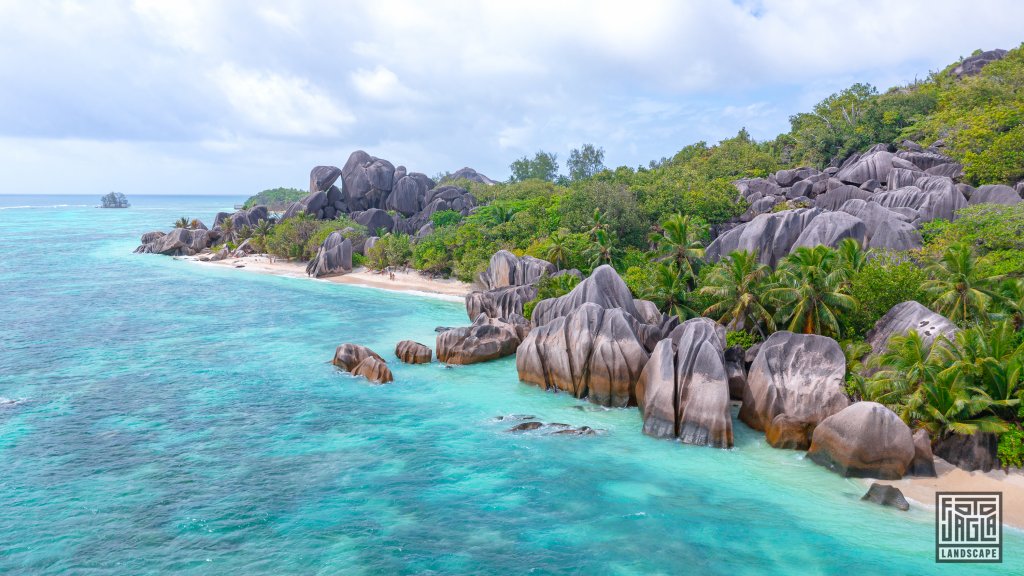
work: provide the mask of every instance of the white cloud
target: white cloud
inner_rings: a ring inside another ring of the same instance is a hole
[[[223,64],[209,77],[220,89],[237,116],[251,128],[263,134],[286,136],[338,136],[344,128],[355,121],[354,116],[322,90],[304,78],[263,71],[242,69],[232,64]]]
[[[352,72],[351,77],[354,86],[361,95],[370,100],[386,102],[398,102],[418,99],[418,95],[407,87],[403,85],[396,74],[384,66],[378,65],[373,70],[369,70],[360,68]]]

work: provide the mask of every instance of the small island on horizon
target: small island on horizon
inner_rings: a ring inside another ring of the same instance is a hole
[[[101,197],[101,208],[127,208],[131,206],[124,194],[119,192],[113,192],[113,191]]]

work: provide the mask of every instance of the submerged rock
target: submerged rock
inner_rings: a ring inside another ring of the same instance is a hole
[[[482,314],[468,327],[456,328],[439,333],[436,339],[436,352],[439,361],[449,364],[472,364],[501,358],[515,353],[521,341],[515,325]]]
[[[821,421],[848,406],[849,402],[844,390],[846,368],[845,357],[838,343],[827,337],[781,331],[774,333],[762,344],[748,373],[742,406],[739,415],[741,420],[756,430],[765,431],[768,443],[777,448],[807,449],[814,429]]]
[[[812,442],[807,454],[812,461],[847,477],[866,477],[893,480],[903,478],[915,457],[914,441],[909,427],[891,410],[875,402],[858,402],[822,420],[814,430]]]
[[[433,355],[431,349],[425,345],[411,340],[402,340],[396,346],[395,353],[399,360],[405,363],[412,364],[423,364],[430,363]]]
[[[337,347],[332,363],[355,376],[360,376],[377,383],[384,383],[393,381],[392,373],[383,358],[367,347],[350,343],[346,343]]]
[[[876,483],[872,483],[867,493],[860,499],[863,501],[869,501],[884,506],[894,507],[902,511],[908,511],[910,506],[906,499],[900,490],[893,486]]]

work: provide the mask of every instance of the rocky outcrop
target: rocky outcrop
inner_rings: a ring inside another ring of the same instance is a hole
[[[949,340],[953,339],[957,330],[952,322],[915,301],[908,301],[896,305],[883,316],[867,334],[866,339],[872,350],[871,355],[879,355],[886,351],[889,339],[895,335],[905,336],[910,330],[916,330],[921,338],[930,345],[937,337],[942,336]]]
[[[927,431],[922,428],[913,433],[913,441],[915,452],[914,457],[907,472],[910,476],[929,477],[935,477],[936,473],[933,453],[931,447],[930,437]]]
[[[520,380],[548,389],[562,390],[578,398],[586,397],[595,404],[620,407],[636,404],[636,382],[648,360],[648,353],[638,335],[639,323],[629,313],[618,307],[607,309],[594,302],[584,302],[565,315],[555,316],[531,331],[517,351],[516,364]]]
[[[854,161],[842,167],[836,175],[838,179],[848,184],[854,184],[859,186],[870,180],[875,180],[882,183],[886,182],[889,174],[893,167],[894,154],[884,150],[872,151],[859,157]]]
[[[430,348],[423,344],[409,340],[402,340],[396,346],[395,353],[399,360],[408,364],[426,364],[431,362],[432,358],[432,352]]]
[[[455,328],[439,333],[436,338],[436,351],[438,360],[443,363],[464,365],[477,363],[501,358],[515,353],[521,342],[516,326],[507,322],[481,314],[471,326]]]
[[[673,333],[674,338],[667,338],[658,343],[640,375],[636,387],[636,401],[644,420],[643,431],[650,436],[679,438],[684,443],[729,448],[733,442],[728,376],[724,360],[725,332],[724,328],[708,318],[695,318],[680,325]]]
[[[971,205],[986,203],[1009,205],[1014,205],[1021,202],[1021,198],[1018,194],[1012,187],[1004,185],[988,185],[980,187],[973,192],[968,202]]]
[[[522,315],[524,304],[534,299],[537,294],[537,287],[533,285],[524,285],[520,286],[511,286],[485,291],[473,291],[466,295],[465,299],[467,312],[471,320],[477,318],[481,313],[490,318],[507,319],[514,315]]]
[[[492,290],[512,286],[520,286],[536,283],[543,275],[553,275],[556,271],[555,266],[549,262],[530,256],[518,257],[506,250],[498,250],[490,259],[487,269],[478,276],[478,282],[488,290]]]
[[[876,402],[858,402],[822,420],[814,430],[811,445],[806,456],[813,461],[847,477],[866,477],[884,479],[900,479],[906,474],[915,456],[915,447],[910,429],[893,411]]]
[[[999,462],[997,454],[998,439],[995,434],[978,432],[972,435],[965,435],[953,434],[939,441],[935,447],[934,454],[962,469],[968,471],[980,470],[986,472],[999,467]]]
[[[611,266],[603,265],[595,269],[590,276],[579,284],[569,293],[561,297],[544,300],[538,303],[531,314],[534,326],[543,326],[558,318],[566,316],[588,303],[594,304],[603,309],[619,308],[637,322],[645,323],[645,314],[636,307],[632,294],[627,286]]]
[[[728,378],[730,398],[734,400],[742,400],[743,396],[743,391],[746,384],[746,371],[745,352],[743,348],[739,346],[734,346],[726,349],[724,353],[726,372]]]
[[[903,511],[909,510],[910,506],[903,494],[899,489],[890,485],[885,485],[877,483],[872,483],[867,493],[860,500],[875,503],[884,506],[893,507]]]
[[[850,405],[844,390],[846,366],[843,351],[835,340],[822,336],[783,332],[775,332],[762,344],[748,373],[742,406],[739,415],[741,420],[756,430],[765,431],[768,443],[777,448],[807,449],[814,429],[821,421]]]
[[[1006,56],[1007,51],[1002,49],[996,49],[994,50],[986,51],[971,56],[965,59],[957,65],[949,70],[949,74],[958,78],[977,75],[988,64],[995,61],[1000,60]]]
[[[313,258],[307,265],[306,269],[307,275],[317,278],[328,275],[352,271],[352,243],[339,232],[335,231],[328,235]]]
[[[464,167],[452,173],[440,181],[439,184],[461,180],[467,180],[478,183],[489,185],[497,183],[484,175],[469,167]]]
[[[853,198],[838,209],[859,219],[865,224],[865,243],[867,248],[900,251],[914,249],[922,247],[922,239],[920,234],[914,226],[905,220],[905,216],[888,209],[877,203]]]
[[[346,343],[337,347],[332,363],[336,366],[356,376],[364,377],[373,382],[384,383],[393,381],[393,377],[385,361],[377,354],[368,348],[357,344]]]
[[[826,192],[815,199],[815,207],[823,210],[832,211],[838,210],[847,202],[854,199],[867,200],[872,197],[872,193],[850,185],[843,185]]]
[[[310,173],[309,192],[313,194],[321,191],[326,192],[331,188],[342,174],[341,170],[334,166],[317,166],[312,169]]]
[[[863,246],[866,233],[865,223],[858,218],[845,212],[828,212],[817,216],[806,226],[791,248],[791,253],[800,247],[814,247],[820,245],[835,247],[843,240],[847,238],[853,238],[858,244]]]
[[[196,254],[208,247],[210,242],[210,232],[204,229],[175,228],[170,233],[164,234],[157,232],[146,233],[141,237],[142,244],[135,249],[134,253],[148,253],[175,256],[191,256]]]
[[[733,252],[738,250],[756,253],[760,262],[774,267],[782,258],[789,254],[791,249],[804,230],[822,211],[818,209],[797,209],[759,215],[749,222],[738,226],[722,234],[709,244],[705,252],[705,258],[711,262],[716,262]]]

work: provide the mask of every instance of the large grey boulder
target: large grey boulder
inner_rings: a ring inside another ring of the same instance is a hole
[[[488,185],[494,185],[496,182],[484,175],[473,169],[468,167],[464,167],[443,178],[439,184],[452,181],[465,180]]]
[[[919,429],[913,433],[913,440],[915,451],[914,458],[907,472],[909,475],[923,477],[937,477],[929,433],[923,429]]]
[[[679,438],[683,443],[728,448],[733,444],[728,377],[724,359],[725,329],[708,318],[696,318],[684,322],[676,330],[677,339],[667,338],[658,343],[639,377],[636,387],[636,400],[644,421],[643,432],[651,436]]]
[[[866,229],[864,222],[852,215],[845,212],[837,211],[822,214],[814,218],[804,229],[791,248],[791,252],[801,247],[814,247],[820,245],[835,247],[846,238],[853,238],[859,245],[863,246],[865,241]]]
[[[982,52],[964,59],[960,64],[950,69],[949,74],[958,78],[976,75],[988,64],[1006,57],[1007,51],[1003,49],[996,49]]]
[[[892,190],[907,186],[913,186],[917,179],[925,175],[924,171],[917,169],[897,168],[893,168],[888,175],[887,180],[887,188]]]
[[[828,337],[782,331],[772,334],[761,346],[748,374],[739,418],[755,430],[765,431],[768,443],[777,448],[807,449],[811,442],[811,434],[821,421],[850,405],[844,390],[846,367],[845,357],[838,343]]]
[[[470,326],[451,329],[437,334],[435,347],[438,360],[443,363],[465,365],[497,359],[514,354],[522,341],[515,326],[502,320],[489,318],[482,314]]]
[[[384,200],[392,188],[395,169],[393,165],[386,160],[373,157],[360,149],[351,154],[347,162],[341,170],[341,177],[343,184],[342,191],[345,203],[352,211],[360,211],[372,208],[382,208]]]
[[[899,251],[916,249],[922,247],[922,238],[916,228],[910,223],[906,221],[904,215],[894,212],[877,203],[858,199],[852,199],[841,206],[839,210],[856,217],[864,223],[866,247],[870,249],[881,249]]]
[[[901,208],[913,208],[919,212],[921,221],[925,222],[937,219],[955,220],[955,212],[967,206],[967,202],[961,193],[956,190],[953,181],[947,178],[926,176],[918,179],[916,186],[910,186],[891,191],[876,193],[872,200],[890,209]]]
[[[343,236],[338,230],[328,235],[319,248],[316,255],[307,265],[306,269],[307,275],[317,278],[328,275],[352,271],[352,255],[353,249],[351,241]]]
[[[926,151],[900,151],[895,155],[901,159],[910,162],[914,168],[921,171],[925,171],[931,168],[952,162],[953,159],[945,155],[934,152]]]
[[[426,185],[422,180],[409,176],[405,176],[396,181],[391,192],[387,199],[385,208],[396,211],[407,217],[415,214],[425,207]]]
[[[931,344],[940,336],[951,341],[955,336],[957,328],[950,320],[915,301],[907,301],[894,306],[881,318],[877,321],[873,329],[868,332],[866,339],[872,350],[871,355],[878,355],[885,352],[890,338],[895,335],[905,336],[911,329],[916,330],[925,343]]]
[[[643,324],[646,316],[636,307],[632,294],[625,283],[611,266],[603,265],[595,269],[590,276],[579,284],[569,293],[560,297],[543,300],[536,305],[531,317],[535,326],[543,326],[558,318],[566,316],[588,303],[607,309],[619,308],[633,319]]]
[[[330,189],[342,174],[342,170],[334,166],[316,166],[311,170],[310,177],[309,191],[311,194],[322,191],[326,192]]]
[[[509,286],[518,286],[536,283],[543,275],[553,275],[556,271],[555,266],[549,262],[530,256],[518,257],[506,250],[500,250],[491,256],[487,269],[479,275],[478,282],[488,290],[503,288]]]
[[[973,192],[967,204],[973,205],[985,203],[1009,205],[1014,205],[1020,202],[1021,198],[1018,194],[1012,187],[1004,185],[986,185],[978,188]]]
[[[706,249],[705,258],[711,262],[715,262],[738,250],[756,253],[760,262],[773,267],[784,257],[789,254],[792,247],[803,231],[822,211],[818,209],[810,209],[804,208],[759,215],[749,222],[738,226],[718,236]]]
[[[372,208],[364,211],[356,212],[351,214],[352,219],[366,228],[370,234],[375,234],[378,230],[383,229],[387,232],[393,231],[395,227],[395,221],[386,211],[376,208]]]
[[[910,506],[906,499],[900,490],[893,486],[876,483],[872,483],[868,492],[860,499],[863,501],[869,501],[884,506],[893,507],[903,511],[909,510]]]
[[[745,350],[740,346],[734,346],[726,349],[724,353],[726,372],[728,377],[730,397],[735,400],[742,400],[746,381],[747,369],[746,371]]]
[[[882,183],[886,182],[889,173],[893,167],[894,154],[884,150],[880,150],[866,153],[850,164],[843,166],[835,176],[840,180],[849,184],[861,185],[871,180],[875,180]]]
[[[834,188],[815,198],[815,206],[823,210],[833,211],[837,210],[848,201],[854,199],[866,200],[872,198],[872,193],[853,186],[844,184],[840,187]]]
[[[520,380],[548,389],[560,390],[605,406],[623,407],[636,404],[635,390],[637,381],[650,356],[638,336],[636,320],[620,308],[607,309],[593,302],[584,302],[566,315],[555,317],[531,331],[517,351],[516,364]]]
[[[894,480],[902,478],[907,472],[914,458],[915,448],[911,430],[893,411],[875,402],[858,402],[822,420],[814,430],[811,444],[807,455],[812,461],[847,477],[865,477]]]
[[[965,435],[953,434],[939,441],[935,447],[934,454],[944,459],[950,463],[966,471],[980,470],[986,472],[999,467],[999,460],[997,454],[998,439],[995,434],[978,432],[972,435]]]

